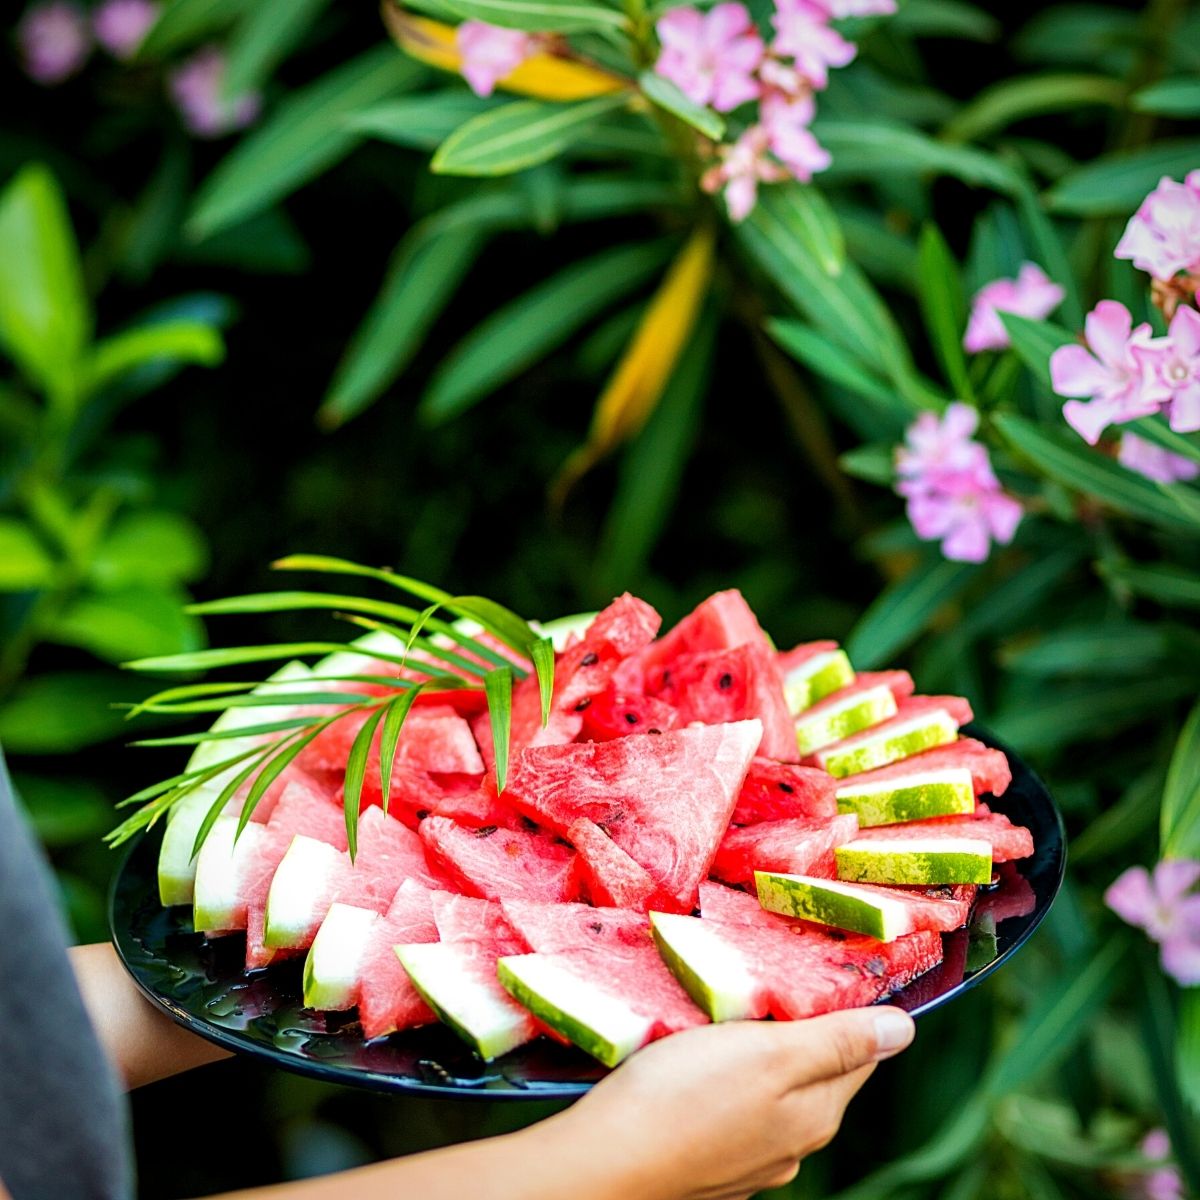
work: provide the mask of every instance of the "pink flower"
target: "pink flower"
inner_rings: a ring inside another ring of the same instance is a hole
[[[897,12],[896,0],[818,0],[833,19],[839,19],[877,15],[891,15]]]
[[[982,562],[987,558],[992,540],[1003,545],[1011,541],[1022,516],[1022,508],[1016,500],[1004,493],[991,467],[986,448],[972,438],[978,424],[978,411],[965,404],[950,404],[940,421],[935,413],[922,413],[906,432],[906,444],[897,450],[898,493],[906,498],[909,519],[917,535],[924,540],[941,540],[944,557],[955,561]]]
[[[846,40],[829,25],[829,13],[813,0],[776,0],[776,11],[772,19],[777,35],[771,49],[776,55],[794,57],[796,70],[817,90],[825,88],[828,81],[828,68],[846,66],[855,57],[856,47]]]
[[[1163,176],[1155,190],[1148,195],[1130,221],[1114,253],[1117,258],[1132,260],[1136,267],[1161,280],[1171,280],[1179,271],[1200,272],[1200,170],[1190,172],[1182,184]]]
[[[656,27],[662,49],[655,67],[658,74],[672,82],[694,102],[726,112],[760,96],[761,86],[753,76],[763,58],[764,47],[747,9],[741,3],[720,3],[704,14],[693,8],[682,7],[670,10],[659,20]]]
[[[169,78],[169,89],[188,130],[198,137],[214,138],[251,124],[257,117],[261,107],[261,98],[253,93],[227,99],[222,94],[222,85],[226,64],[225,56],[219,48],[210,46],[200,50],[173,71]]]
[[[1147,1133],[1139,1148],[1145,1158],[1159,1165],[1154,1169],[1142,1172],[1134,1176],[1126,1193],[1130,1200],[1185,1200],[1182,1178],[1178,1170],[1168,1163],[1171,1152],[1170,1140],[1163,1129],[1154,1129]]]
[[[1148,370],[1155,386],[1167,394],[1166,407],[1171,428],[1180,433],[1200,431],[1200,313],[1189,307],[1179,307],[1172,318],[1166,338],[1152,340],[1145,348],[1134,349],[1135,356]]]
[[[1145,439],[1129,433],[1123,433],[1117,460],[1128,469],[1156,482],[1166,484],[1194,479],[1200,474],[1200,465],[1188,458],[1170,452]]]
[[[1058,348],[1051,356],[1050,369],[1053,387],[1058,394],[1070,397],[1091,397],[1088,403],[1073,399],[1063,406],[1064,419],[1090,444],[1095,444],[1104,428],[1111,424],[1128,422],[1154,413],[1170,394],[1150,378],[1146,366],[1134,351],[1151,346],[1150,324],[1144,323],[1133,330],[1130,312],[1119,302],[1104,300],[1087,316],[1085,326],[1088,349],[1074,344]]]
[[[971,354],[990,349],[1005,349],[1011,344],[999,314],[1008,313],[1039,320],[1045,318],[1061,303],[1065,293],[1062,287],[1052,282],[1036,264],[1027,261],[1021,266],[1016,280],[1001,278],[988,283],[975,294],[970,318],[963,342],[965,349]]]
[[[92,40],[85,16],[77,6],[64,0],[52,0],[28,8],[15,29],[23,67],[30,78],[43,85],[57,85],[79,71],[88,59],[92,49]]]
[[[1162,967],[1183,986],[1200,985],[1200,895],[1193,891],[1200,878],[1200,861],[1167,860],[1158,863],[1152,874],[1141,867],[1133,867],[1124,872],[1105,892],[1105,903],[1123,920],[1142,929],[1160,946]]]
[[[762,125],[766,132],[769,148],[777,159],[786,166],[793,177],[803,182],[810,181],[813,174],[824,170],[830,165],[831,157],[828,151],[821,146],[809,128],[816,109],[810,94],[792,100],[781,93],[770,93],[763,98],[760,107]]]
[[[149,30],[157,20],[159,13],[159,6],[151,0],[107,0],[93,13],[93,29],[96,39],[105,50],[118,60],[127,61],[136,54]]]
[[[738,223],[750,214],[756,204],[758,184],[762,182],[777,182],[787,178],[787,172],[768,157],[768,134],[762,125],[755,125],[746,130],[734,144],[720,147],[718,151],[721,161],[704,173],[700,185],[706,192],[713,193],[723,188],[730,219]]]
[[[459,25],[456,32],[456,43],[462,59],[460,70],[472,90],[481,97],[490,96],[498,82],[506,77],[538,49],[538,40],[523,31],[504,28],[477,21],[466,21]]]

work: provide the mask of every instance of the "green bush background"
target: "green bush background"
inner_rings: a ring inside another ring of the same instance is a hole
[[[917,1048],[877,1075],[834,1146],[807,1165],[790,1196],[1058,1197],[1118,1195],[1144,1130],[1167,1122],[1194,1189],[1200,1176],[1195,1100],[1200,1096],[1200,1005],[1162,979],[1152,954],[1102,910],[1099,893],[1128,864],[1153,862],[1169,763],[1177,810],[1195,799],[1200,731],[1180,732],[1200,676],[1200,522],[1194,488],[1128,490],[1075,441],[1065,469],[1047,451],[1063,426],[1036,370],[1046,359],[1036,328],[974,385],[1010,416],[990,427],[1002,474],[1032,503],[1015,545],[981,568],[949,564],[914,539],[888,490],[888,450],[914,409],[891,401],[887,321],[914,356],[907,383],[959,378],[953,349],[963,294],[1034,256],[1088,306],[1107,294],[1145,310],[1144,280],[1110,255],[1125,218],[1160,175],[1200,166],[1199,108],[1185,90],[1200,74],[1200,12],[1195,5],[980,5],[914,0],[863,36],[861,59],[830,90],[835,166],[821,186],[882,303],[865,353],[840,348],[810,279],[735,255],[757,226],[724,238],[721,273],[690,350],[646,430],[582,481],[559,512],[546,503],[546,486],[584,434],[601,384],[651,291],[652,270],[467,402],[455,420],[418,419],[445,356],[490,314],[578,259],[679,233],[690,219],[671,168],[627,156],[607,166],[613,197],[600,224],[571,220],[571,188],[587,172],[553,162],[494,185],[430,176],[427,133],[406,146],[366,137],[348,118],[404,92],[414,71],[390,47],[370,7],[261,4],[278,54],[241,66],[266,91],[265,131],[300,120],[300,137],[225,191],[244,207],[213,232],[214,193],[239,140],[190,142],[162,95],[162,63],[208,38],[247,42],[250,5],[175,0],[168,28],[130,68],[101,63],[52,92],[4,72],[0,180],[44,228],[65,230],[59,187],[82,249],[78,280],[68,266],[43,275],[12,255],[0,267],[10,297],[44,285],[57,313],[50,355],[21,355],[0,391],[0,734],[82,940],[104,937],[103,894],[113,859],[99,842],[117,800],[174,765],[123,747],[120,702],[146,692],[115,663],[203,645],[206,633],[180,601],[266,589],[271,558],[296,549],[391,564],[460,592],[485,592],[529,617],[595,607],[627,587],[674,619],[715,588],[740,586],[781,645],[823,635],[847,639],[859,665],[908,665],[925,691],[957,690],[1047,777],[1074,839],[1070,879],[1046,929],[1010,970],[922,1025]],[[231,1062],[134,1097],[143,1195],[180,1196],[276,1180],[494,1131],[535,1116],[534,1108],[384,1101]],[[350,387],[344,358],[396,255],[419,252],[422,217],[491,195],[523,215],[436,243],[436,256],[461,255],[466,279],[400,365],[377,348],[350,360],[376,382]],[[223,640],[280,640],[339,628],[282,616],[234,621],[212,632]],[[1182,79],[1183,108],[1144,98],[1162,76]],[[513,317],[491,346],[519,344],[545,322]],[[1200,820],[1176,835],[1176,853],[1200,855]],[[768,315],[794,322],[773,340],[762,332]],[[1054,320],[1078,327],[1070,303]]]

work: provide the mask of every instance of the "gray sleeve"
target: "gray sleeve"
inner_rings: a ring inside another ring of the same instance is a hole
[[[4,761],[0,751],[0,1178],[14,1200],[123,1200],[132,1195],[132,1160],[125,1101],[85,1012],[66,953],[67,938],[48,866],[16,809]]]

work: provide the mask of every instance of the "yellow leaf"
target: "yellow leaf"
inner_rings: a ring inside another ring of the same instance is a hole
[[[589,65],[549,53],[539,53],[529,58],[497,84],[503,90],[540,99],[565,102],[581,100],[611,93],[629,87],[629,81]],[[383,6],[383,18],[393,38],[407,54],[431,66],[451,72],[460,72],[462,62],[453,26],[411,14],[390,4]]]
[[[649,305],[596,406],[587,442],[570,456],[550,489],[552,504],[559,505],[575,482],[615,446],[637,433],[652,414],[691,335],[713,274],[715,236],[711,226],[705,225],[697,229],[672,264]]]

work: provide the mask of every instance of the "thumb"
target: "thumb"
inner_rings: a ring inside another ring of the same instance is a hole
[[[781,1028],[790,1028],[794,1038],[791,1057],[794,1068],[794,1088],[848,1074],[862,1067],[897,1054],[911,1043],[915,1035],[915,1025],[909,1014],[896,1007],[871,1007],[841,1011],[792,1023]]]

